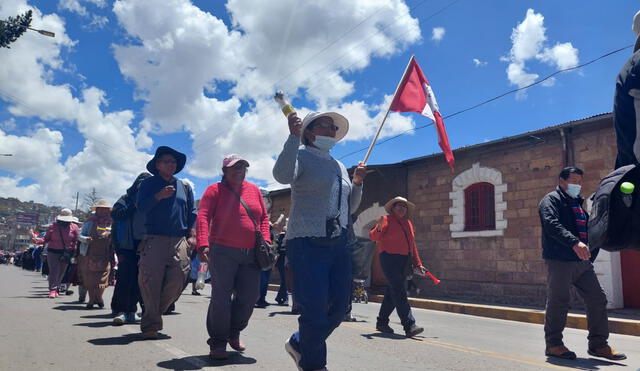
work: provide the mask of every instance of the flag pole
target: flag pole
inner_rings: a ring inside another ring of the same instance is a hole
[[[391,106],[392,105],[398,91],[398,90],[404,81],[409,67],[414,59],[415,55],[412,55],[403,73],[402,77],[399,82],[394,92],[391,102],[375,135],[362,162],[363,162],[365,165],[369,157],[378,138],[384,124],[389,114]]]

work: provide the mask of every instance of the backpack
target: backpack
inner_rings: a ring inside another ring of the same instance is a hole
[[[640,250],[640,168],[635,165],[626,165],[615,170],[603,178],[591,200],[593,201],[590,218],[588,223],[589,239],[589,245],[591,250],[598,248],[608,251],[617,251],[629,248]],[[633,201],[630,208],[626,206],[623,201],[620,186],[623,182],[632,182],[636,187],[632,193]]]

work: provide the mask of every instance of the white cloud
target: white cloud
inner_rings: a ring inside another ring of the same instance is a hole
[[[70,196],[76,192],[85,193],[95,186],[99,194],[113,201],[127,188],[150,156],[136,149],[136,140],[131,129],[133,114],[130,110],[108,111],[105,92],[94,87],[87,87],[78,91],[67,84],[57,84],[52,82],[56,73],[66,68],[60,53],[76,44],[66,33],[64,21],[56,15],[44,15],[36,8],[30,8],[34,11],[33,24],[56,33],[56,38],[46,38],[34,33],[26,33],[12,45],[11,53],[3,53],[0,57],[0,79],[3,83],[0,92],[3,99],[7,102],[9,112],[16,116],[35,117],[45,121],[57,121],[62,127],[71,127],[83,137],[84,143],[82,150],[65,158],[61,154],[64,138],[61,131],[48,129],[39,123],[25,136],[10,135],[0,130],[0,146],[13,152],[14,156],[3,159],[0,168],[14,175],[0,177],[0,194],[8,194],[47,203],[54,202],[70,202]],[[28,10],[25,0],[9,0],[0,10],[0,18]],[[23,179],[36,181],[28,186],[21,186]]]
[[[418,23],[403,0],[320,0],[312,3],[295,1],[229,0],[227,7],[232,23],[230,28],[219,18],[200,9],[187,0],[117,0],[112,9],[132,43],[113,46],[116,60],[123,75],[135,85],[137,98],[144,102],[143,118],[136,126],[132,110],[109,110],[107,93],[93,86],[76,87],[59,81],[60,74],[71,67],[61,57],[78,43],[67,35],[64,19],[54,14],[43,15],[37,8],[28,7],[27,0],[4,0],[0,12],[0,18],[34,9],[34,26],[56,32],[55,40],[27,32],[12,47],[11,52],[0,55],[0,97],[6,102],[10,113],[18,117],[34,117],[43,122],[32,127],[28,134],[11,135],[11,122],[3,124],[0,133],[0,146],[20,155],[0,160],[0,168],[13,175],[0,177],[0,193],[41,202],[69,204],[75,192],[86,193],[95,187],[99,195],[114,201],[144,167],[151,155],[143,151],[153,147],[152,134],[186,131],[191,135],[194,156],[190,156],[184,176],[210,178],[219,175],[222,157],[229,152],[239,152],[250,161],[249,178],[272,181],[271,169],[288,133],[286,121],[270,96],[277,86],[293,97],[305,95],[314,107],[296,107],[302,116],[312,109],[340,111],[350,119],[352,129],[346,140],[358,140],[372,136],[390,97],[378,106],[344,99],[355,89],[348,74],[367,68],[372,58],[391,57],[421,38]],[[89,11],[91,6],[105,7],[104,0],[60,0],[59,7],[97,21]],[[383,135],[392,135],[413,127],[413,119],[393,113],[389,116]],[[78,152],[63,155],[66,130],[76,130],[84,139]],[[233,86],[230,99],[213,97],[221,82]],[[274,22],[274,14],[278,14],[284,22]],[[59,130],[47,128],[53,121]],[[323,19],[333,19],[329,25]]]
[[[444,27],[436,27],[432,29],[432,35],[431,39],[434,41],[438,42],[442,40],[444,36],[446,31]]]
[[[90,19],[90,22],[87,26],[87,28],[92,29],[99,29],[104,27],[108,22],[108,18],[104,16],[100,16],[92,13],[81,3],[88,3],[96,7],[101,8],[105,8],[107,4],[105,0],[59,0],[58,7],[60,9],[69,11]]]
[[[0,123],[0,130],[2,130],[6,132],[10,132],[15,130],[17,127],[16,122],[14,118],[10,118],[10,119]]]
[[[511,35],[512,47],[508,57],[501,57],[500,60],[509,62],[507,69],[507,76],[511,84],[515,85],[521,88],[534,82],[540,76],[535,73],[531,73],[527,71],[526,63],[531,60],[535,60],[546,63],[560,69],[570,68],[579,64],[578,51],[570,42],[562,43],[558,43],[551,48],[547,44],[546,29],[544,25],[544,18],[541,13],[537,13],[532,9],[528,9],[524,20],[513,30]],[[549,87],[554,85],[555,80],[551,79],[540,85]],[[527,95],[522,91],[516,97],[522,98]]]
[[[371,58],[390,56],[420,39],[418,21],[410,16],[408,7],[402,0],[382,0],[375,2],[360,0],[301,2],[293,0],[270,2],[259,0],[231,0],[226,4],[232,21],[231,30],[217,17],[200,9],[187,0],[119,0],[114,3],[114,11],[120,23],[136,43],[114,46],[116,58],[123,74],[135,83],[139,98],[145,101],[146,128],[140,130],[139,139],[153,127],[165,132],[184,130],[190,131],[195,155],[188,163],[187,173],[203,178],[211,178],[220,174],[221,160],[226,153],[239,152],[251,163],[248,177],[270,181],[274,157],[279,152],[288,133],[286,121],[271,98],[276,88],[283,89],[292,99],[301,93],[314,102],[319,110],[331,109],[344,110],[353,124],[349,139],[361,139],[360,131],[371,133],[376,124],[368,114],[371,109],[360,102],[344,102],[344,98],[354,90],[353,82],[346,79],[344,72],[358,71],[369,65]],[[210,95],[221,81],[232,83],[232,98],[220,99]],[[250,103],[250,111],[240,113],[242,99]],[[406,123],[411,121],[392,115],[394,122]],[[296,107],[301,115],[309,111],[309,107]],[[283,21],[274,23],[274,13]],[[399,126],[391,122],[389,131]],[[352,27],[368,17],[359,27]],[[322,19],[333,19],[330,25]]]
[[[478,58],[473,58],[472,60],[475,66],[478,67],[483,67],[487,65],[488,63],[489,62],[479,60]]]

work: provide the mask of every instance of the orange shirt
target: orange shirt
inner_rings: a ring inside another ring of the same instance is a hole
[[[379,231],[377,225],[370,231],[369,236],[371,240],[377,242],[379,250],[392,254],[408,255],[411,248],[411,253],[413,260],[415,266],[422,266],[421,260],[416,247],[414,229],[410,220],[392,215],[386,215],[384,221]]]

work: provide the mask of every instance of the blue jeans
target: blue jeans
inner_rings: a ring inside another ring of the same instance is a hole
[[[407,298],[406,290],[407,286],[407,281],[403,271],[407,259],[411,259],[408,255],[392,254],[380,252],[380,264],[388,283],[380,309],[377,321],[380,324],[388,324],[391,313],[395,308],[405,330],[416,322],[411,312],[411,308]]]
[[[262,302],[266,301],[266,295],[268,290],[268,286],[270,281],[271,269],[265,271],[261,271],[260,280],[260,296],[258,300],[258,302]]]
[[[287,253],[292,270],[295,300],[300,312],[299,323],[299,330],[292,335],[290,341],[293,347],[301,353],[300,366],[305,370],[313,370],[325,367],[327,354],[326,347],[326,340],[330,335],[340,324],[347,310],[351,288],[351,260],[350,253],[346,246],[346,238],[344,232],[339,244],[331,246],[318,246],[311,238],[296,238],[288,241]]]

